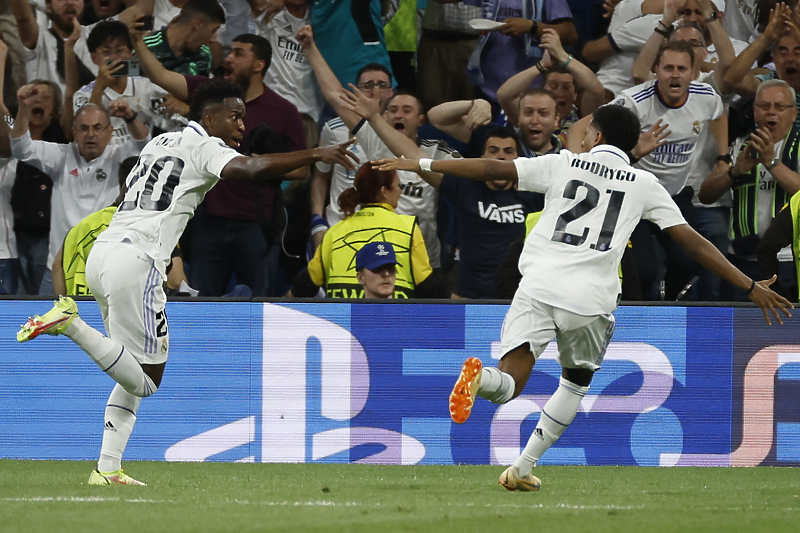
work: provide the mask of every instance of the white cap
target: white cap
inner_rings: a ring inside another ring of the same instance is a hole
[[[712,0],[712,2],[718,11],[723,12],[725,11],[725,0]]]

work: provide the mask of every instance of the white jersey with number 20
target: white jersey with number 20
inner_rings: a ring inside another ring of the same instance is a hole
[[[686,223],[679,210],[667,192],[652,173],[631,167],[627,156],[615,146],[598,145],[588,153],[576,154],[567,150],[533,159],[519,158],[514,161],[519,177],[519,190],[545,193],[545,207],[540,219],[527,238],[519,262],[519,269],[523,276],[519,289],[529,296],[546,304],[586,316],[611,313],[616,307],[620,288],[618,270],[623,252],[636,225],[643,218],[656,224],[662,229]]]
[[[164,273],[172,252],[190,219],[208,191],[216,184],[224,167],[234,158],[242,154],[227,146],[220,138],[209,136],[202,126],[195,122],[191,122],[183,131],[162,134],[148,143],[142,151],[138,161],[126,180],[128,189],[107,230],[99,235],[97,242],[122,242],[127,240],[138,247],[154,260],[158,268]]]

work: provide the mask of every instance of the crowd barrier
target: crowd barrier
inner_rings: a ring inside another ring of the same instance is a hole
[[[501,407],[479,399],[467,424],[452,424],[446,400],[464,358],[477,355],[486,365],[496,365],[505,304],[194,302],[169,302],[170,356],[160,390],[142,402],[137,424],[125,455],[128,460],[417,464],[508,464],[516,458],[534,428],[543,404],[555,390],[560,372],[554,342],[544,351],[522,396]],[[540,464],[675,466],[799,466],[800,454],[800,319],[791,319],[783,326],[766,326],[759,310],[752,308],[624,306],[616,311],[616,330],[603,364],[571,427],[543,457]],[[44,336],[24,344],[16,343],[15,332],[27,316],[48,310],[49,301],[2,300],[0,312],[0,458],[94,460],[100,451],[104,407],[113,383],[69,339]],[[98,307],[93,301],[81,301],[80,313],[89,324],[102,329]]]

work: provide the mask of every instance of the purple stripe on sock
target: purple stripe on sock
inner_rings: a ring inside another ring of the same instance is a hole
[[[127,411],[134,415],[136,415],[136,412],[126,407],[114,404],[107,404],[107,407],[112,407]]]
[[[103,370],[103,371],[107,373],[120,359],[124,350],[124,347],[123,347],[120,352],[117,358],[116,359],[110,366]]]

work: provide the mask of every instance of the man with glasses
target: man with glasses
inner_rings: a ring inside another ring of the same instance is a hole
[[[87,103],[93,103],[107,108],[112,101],[121,98],[125,99],[136,116],[149,127],[155,125],[164,130],[172,131],[180,128],[181,124],[169,120],[159,113],[166,91],[153,83],[148,78],[139,76],[137,67],[133,72],[129,70],[133,56],[133,44],[126,24],[120,21],[106,20],[98,23],[92,28],[87,41],[92,60],[99,70],[96,80],[77,90],[73,97],[73,110],[76,111]],[[113,131],[111,143],[122,143],[132,139],[126,120],[118,117],[111,117],[111,124]]]
[[[137,118],[135,113],[123,98],[111,102],[108,111],[96,104],[88,104],[77,110],[73,125],[74,141],[69,144],[58,144],[30,139],[29,124],[39,89],[34,85],[25,85],[18,91],[17,96],[20,105],[11,135],[12,156],[39,169],[51,177],[54,183],[52,195],[51,221],[47,265],[51,266],[68,230],[85,217],[111,204],[118,194],[117,169],[124,159],[138,155],[148,139],[148,128]],[[117,117],[127,121],[132,140],[116,145],[110,144],[113,133],[110,122],[111,117]],[[38,294],[53,294],[51,271],[49,267],[43,277]]]
[[[341,166],[318,162],[315,167],[311,185],[312,231],[312,253],[321,242],[328,227],[342,220],[343,215],[338,205],[338,197],[345,190],[353,186],[356,170],[351,171]],[[373,63],[361,68],[357,75],[356,86],[369,98],[379,97],[381,109],[385,108],[387,102],[393,94],[390,71],[384,65]],[[320,136],[320,146],[330,146],[347,141],[350,136],[350,130],[343,120],[338,116],[324,123]],[[367,159],[360,145],[356,142],[350,148],[363,164]]]
[[[710,204],[729,190],[733,190],[732,231],[733,235],[732,244],[733,254],[729,255],[729,260],[744,272],[758,273],[756,250],[761,239],[772,221],[791,196],[800,190],[800,176],[797,172],[800,146],[800,128],[796,123],[797,112],[795,91],[787,82],[780,80],[768,80],[759,85],[754,104],[755,132],[736,140],[731,150],[733,165],[724,170],[716,169],[704,182],[700,192],[700,200]],[[740,301],[747,296],[742,291],[724,284],[721,290],[723,299]],[[791,262],[791,249],[779,254],[779,259]]]
[[[763,33],[741,53],[737,55],[726,75],[726,80],[734,85],[736,93],[745,98],[752,98],[762,82],[775,79],[786,81],[797,93],[800,89],[800,30],[798,17],[785,3],[778,3],[770,13],[769,21]],[[751,69],[767,50],[771,50],[774,68],[763,74],[763,69]],[[796,101],[796,105],[800,108],[800,101]]]

